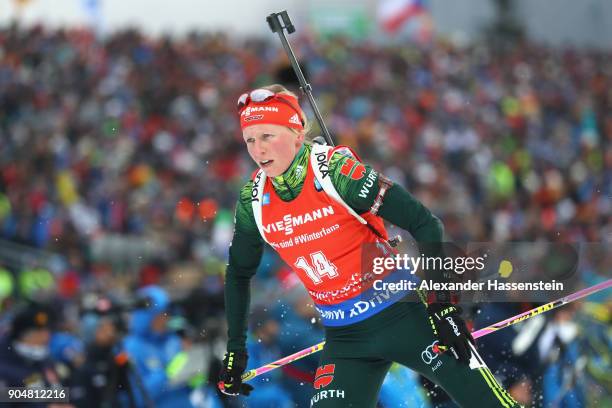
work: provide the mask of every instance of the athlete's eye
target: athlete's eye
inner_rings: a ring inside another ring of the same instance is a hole
[[[245,141],[247,144],[252,143],[254,143],[255,139],[251,137],[247,138]]]

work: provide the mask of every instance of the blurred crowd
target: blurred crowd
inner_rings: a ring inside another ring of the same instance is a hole
[[[96,359],[112,357],[110,367],[124,367],[119,352],[144,349],[133,337],[146,336],[162,370],[144,366],[148,357],[130,357],[147,393],[119,392],[122,403],[146,406],[149,397],[160,407],[172,391],[200,406],[224,404],[213,390],[217,359],[223,346],[223,274],[233,226],[233,210],[239,190],[254,167],[243,146],[234,103],[245,90],[280,81],[296,89],[283,51],[267,40],[230,38],[223,34],[192,33],[184,38],[149,38],[132,29],[100,39],[84,29],[24,28],[14,25],[0,28],[0,329],[7,341],[22,344],[37,328],[37,312],[58,316],[48,335],[34,335],[33,346],[55,342],[58,335],[81,352],[64,364],[72,367],[66,378],[75,378]],[[337,142],[355,148],[364,160],[406,188],[443,220],[448,238],[457,241],[498,241],[610,242],[612,235],[612,52],[549,48],[524,41],[502,51],[479,42],[467,47],[440,40],[428,45],[382,44],[308,35],[296,38],[294,46],[306,70],[326,122]],[[611,394],[610,349],[610,309],[603,300],[574,310],[571,318],[558,313],[545,319],[532,342],[516,351],[511,344],[520,331],[506,331],[511,338],[486,345],[507,381],[524,400],[570,407],[587,406],[588,395]],[[273,253],[266,252],[255,285],[253,319],[261,324],[251,329],[251,364],[263,363],[321,341],[323,335],[312,308],[301,292],[295,295],[295,278]],[[305,406],[316,356],[258,381],[251,406]],[[406,406],[443,406],[447,403],[435,389],[397,367],[391,373],[411,381],[399,381],[390,374],[381,395],[381,405],[392,407],[407,394]],[[589,346],[603,361],[582,362],[600,388],[595,391],[566,373]],[[114,331],[101,354],[94,350],[97,330],[108,330]],[[518,313],[518,305],[492,309],[478,315],[506,317]],[[157,309],[135,302],[151,290],[161,299]],[[107,301],[121,312],[106,313],[91,305]],[[33,312],[31,301],[50,304],[52,310]],[[143,311],[150,314],[139,330],[134,316]],[[124,382],[113,370],[117,384],[138,385],[132,377]],[[185,352],[198,367],[185,368]],[[564,352],[550,357],[551,344]],[[590,341],[578,335],[589,327]],[[552,384],[560,390],[548,397]],[[28,327],[13,330],[16,321]]]

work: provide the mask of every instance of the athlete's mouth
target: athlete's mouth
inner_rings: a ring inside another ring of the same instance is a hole
[[[260,166],[263,168],[269,167],[273,162],[273,160],[264,160],[259,162]]]

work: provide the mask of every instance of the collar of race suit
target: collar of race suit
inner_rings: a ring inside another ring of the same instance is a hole
[[[304,143],[294,158],[287,170],[282,174],[278,176],[270,178],[276,192],[283,201],[290,201],[297,197],[301,191],[308,167],[308,162],[311,150],[311,146],[305,143]]]

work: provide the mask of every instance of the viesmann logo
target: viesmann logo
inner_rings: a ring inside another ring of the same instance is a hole
[[[241,112],[241,116],[250,116],[252,112],[253,113],[262,112],[279,112],[279,111],[278,107],[270,106],[252,106],[254,107],[249,106]]]
[[[276,222],[268,224],[263,227],[265,233],[273,232],[284,231],[286,236],[293,233],[294,227],[318,220],[334,214],[334,210],[332,206],[325,207],[314,210],[308,213],[295,216],[291,214],[286,215],[280,220]]]

